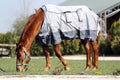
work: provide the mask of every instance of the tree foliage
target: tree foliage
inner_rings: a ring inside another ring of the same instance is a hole
[[[103,55],[120,55],[120,19],[118,19],[118,20],[114,22],[111,26],[111,27],[108,31],[108,37],[107,41],[102,41],[101,39],[100,44],[100,53]]]
[[[119,54],[120,52],[120,18],[119,20],[114,22],[112,25],[110,31],[109,29],[109,33],[113,36],[111,37],[113,38],[111,42],[111,47],[114,53],[115,54]]]
[[[20,36],[28,20],[28,17],[26,16],[21,16],[17,18],[13,25],[13,31],[15,34]]]
[[[5,34],[0,34],[0,43],[9,44],[13,44],[17,42],[18,37],[14,34],[12,32],[8,32]]]
[[[15,44],[17,42],[18,38],[18,36],[17,36],[11,32],[7,32],[6,34],[0,34],[0,43],[5,44]],[[6,48],[9,53],[7,54],[10,55],[12,57],[16,56],[15,55],[15,47],[5,46],[0,46],[0,48]]]
[[[62,48],[61,46],[61,49],[64,55],[69,55],[80,54],[84,54],[85,52],[84,48],[79,39],[73,39],[71,40],[63,40],[61,44]]]

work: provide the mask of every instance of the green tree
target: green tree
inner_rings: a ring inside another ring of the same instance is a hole
[[[20,36],[28,20],[28,17],[26,16],[21,16],[17,18],[13,25],[13,31],[15,34]]]
[[[115,55],[119,55],[118,54],[120,55],[120,18],[117,22],[116,20],[112,25],[110,31],[109,29],[109,33],[113,36],[111,37],[113,38],[111,42],[111,47]]]
[[[114,22],[113,23],[111,26],[111,27],[108,31],[108,37],[106,41],[100,40],[100,51],[101,55],[120,55],[120,48],[119,50],[120,46],[120,19]]]
[[[15,44],[17,42],[18,38],[18,37],[11,32],[7,32],[6,34],[0,34],[0,43],[5,44]],[[5,48],[10,51],[9,54],[12,58],[13,57],[15,56],[15,47],[5,46],[0,46],[0,47]]]
[[[61,44],[62,45],[61,50],[62,48],[63,55],[73,55],[80,54],[84,54],[85,52],[84,48],[79,39],[74,39],[72,40],[63,40]]]
[[[15,44],[17,41],[17,36],[15,36],[12,32],[8,32],[5,34],[0,34],[0,43],[9,44]]]

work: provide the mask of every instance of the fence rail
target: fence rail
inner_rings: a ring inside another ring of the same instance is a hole
[[[14,57],[15,53],[15,50],[16,44],[0,44],[0,57],[5,56],[9,56]],[[7,48],[8,46],[9,48],[10,49]]]
[[[8,47],[6,46],[12,47],[16,47],[16,44],[0,44],[1,48],[3,46],[4,47]]]

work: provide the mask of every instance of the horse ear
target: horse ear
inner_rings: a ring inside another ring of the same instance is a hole
[[[37,13],[37,9],[33,9],[35,10],[35,13]]]
[[[19,51],[17,50],[22,48],[22,44],[20,43],[21,44],[17,43],[16,44],[16,51]]]

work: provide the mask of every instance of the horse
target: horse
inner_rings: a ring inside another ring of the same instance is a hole
[[[25,71],[27,70],[27,66],[31,58],[30,57],[30,47],[34,39],[37,37],[41,30],[45,19],[45,11],[41,8],[40,8],[32,15],[31,15],[21,35],[19,41],[17,45],[16,43],[16,57],[17,55],[16,62],[16,71]],[[93,70],[99,69],[98,68],[98,56],[99,50],[98,37],[98,35],[96,39],[91,41],[91,40],[86,39],[84,40],[85,39],[80,39],[82,43],[83,44],[86,51],[86,65],[85,70],[89,70],[91,67],[91,56],[90,51],[91,53],[91,47],[92,47],[94,54],[92,56],[92,60]],[[69,66],[66,60],[63,58],[62,53],[60,49],[60,42],[52,45],[54,45],[54,48],[56,55],[62,63],[64,65],[64,69],[66,70],[70,70]],[[46,71],[48,71],[51,67],[50,61],[50,57],[49,46],[45,45],[42,45],[43,51],[45,55],[46,59],[46,65],[44,69]]]

